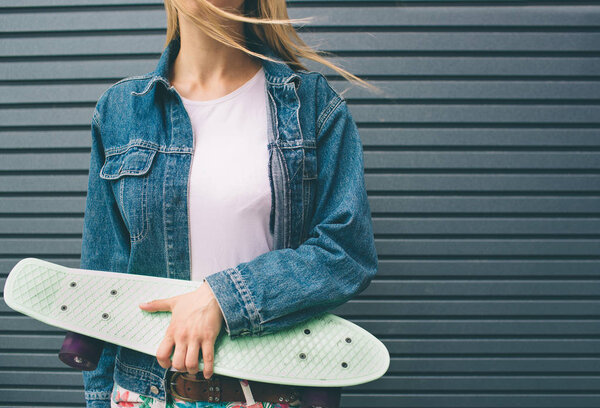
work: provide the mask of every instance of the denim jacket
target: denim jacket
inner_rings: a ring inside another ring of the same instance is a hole
[[[345,101],[319,72],[291,69],[264,43],[257,50],[275,59],[278,63],[262,60],[266,81],[268,129],[269,175],[272,197],[270,223],[274,249],[248,261],[205,277],[223,311],[226,333],[232,338],[247,335],[262,335],[286,328],[344,303],[366,288],[377,271],[378,263],[364,177],[362,145],[357,128]],[[176,37],[165,48],[154,71],[144,75],[127,77],[110,86],[97,101],[91,123],[92,143],[81,252],[80,268],[190,280],[190,259],[188,209],[189,174],[194,145],[191,122],[177,91],[169,82],[169,72],[181,45]],[[106,343],[97,370],[83,373],[87,407],[108,407],[114,381],[129,390],[164,401],[166,370],[159,365],[155,357]]]

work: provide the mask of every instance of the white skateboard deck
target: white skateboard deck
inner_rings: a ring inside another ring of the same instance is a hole
[[[174,296],[195,290],[202,282],[152,277],[147,276],[70,268],[36,258],[24,258],[15,265],[9,275],[4,288],[4,299],[8,306],[15,310],[47,324],[102,340],[154,356],[170,322],[171,312],[148,313],[138,308],[140,303]],[[214,373],[249,380],[300,386],[342,387],[366,383],[379,378],[388,370],[390,359],[387,349],[380,341],[364,329],[349,321],[328,312],[288,329],[261,336],[243,336],[232,340],[223,330],[216,341],[214,355]],[[204,367],[200,358],[200,371]]]

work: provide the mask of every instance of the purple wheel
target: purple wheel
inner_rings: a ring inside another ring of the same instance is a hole
[[[97,366],[101,354],[104,346],[104,342],[100,340],[80,334],[72,332],[67,332],[63,344],[59,353],[59,359],[64,363],[71,367],[79,370],[88,371],[94,370]]]
[[[302,403],[301,408],[316,408],[320,407],[325,408],[339,408],[341,395],[341,387],[305,387],[302,392]]]

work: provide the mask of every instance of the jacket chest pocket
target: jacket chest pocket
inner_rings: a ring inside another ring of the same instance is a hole
[[[113,183],[113,190],[118,201],[122,216],[129,230],[130,240],[134,242],[143,239],[149,229],[148,205],[147,201],[149,172],[157,150],[139,146],[132,146],[122,152],[108,154],[98,176],[104,179],[109,180]]]

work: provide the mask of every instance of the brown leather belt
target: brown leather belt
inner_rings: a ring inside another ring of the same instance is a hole
[[[167,377],[167,388],[174,397],[187,401],[228,402],[243,402],[246,400],[240,384],[239,379],[231,377],[213,374],[211,378],[207,380],[203,377],[202,372],[193,375],[185,372],[173,371],[169,371]],[[253,398],[256,402],[287,403],[292,406],[300,405],[301,391],[299,387],[253,381],[248,381]]]

